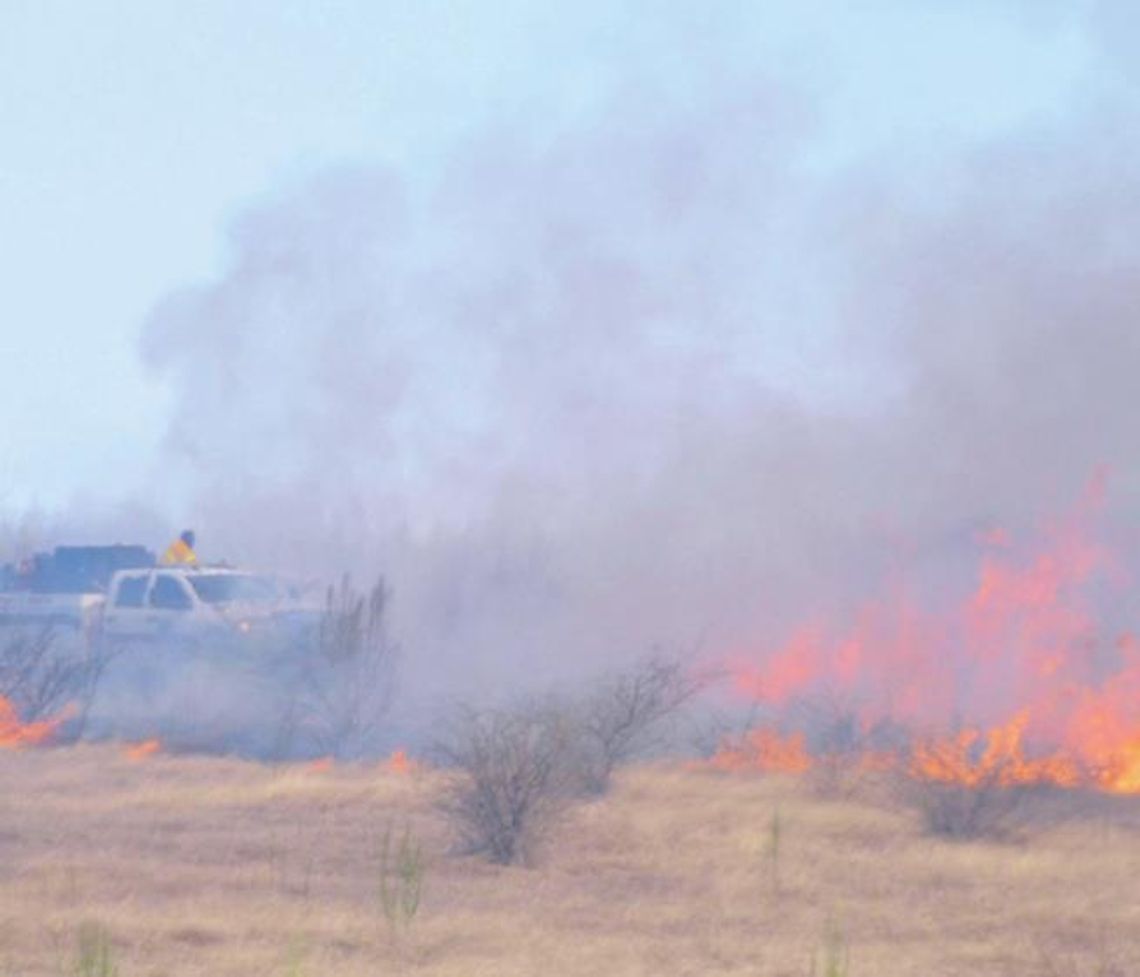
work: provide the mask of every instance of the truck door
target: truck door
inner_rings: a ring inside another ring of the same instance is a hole
[[[147,598],[152,575],[148,570],[135,573],[120,573],[115,581],[104,614],[103,626],[106,637],[111,640],[129,640],[144,637],[148,627],[146,619],[149,613]]]
[[[177,574],[156,572],[149,596],[149,612],[147,616],[148,638],[161,639],[182,637],[188,634],[192,627],[194,600],[183,577]]]

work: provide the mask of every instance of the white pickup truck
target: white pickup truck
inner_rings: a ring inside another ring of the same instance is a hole
[[[277,579],[227,567],[184,567],[180,566],[123,570],[115,573],[111,579],[99,629],[102,638],[112,642],[169,642],[173,644],[200,645],[228,637],[268,635],[276,630],[299,629],[314,624],[320,609],[290,592]]]

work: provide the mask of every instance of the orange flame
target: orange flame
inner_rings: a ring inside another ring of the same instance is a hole
[[[888,772],[897,768],[900,759],[895,753],[869,749],[850,753],[813,755],[806,745],[803,733],[795,733],[784,736],[772,727],[761,727],[747,732],[738,737],[724,738],[712,758],[697,765],[735,773],[780,773],[799,774],[807,772],[822,763],[850,763],[852,767],[867,774]]]
[[[397,748],[381,765],[381,769],[386,772],[398,775],[410,775],[419,769],[420,764],[410,758],[404,748]]]
[[[1095,524],[1104,503],[1104,473],[1099,473],[1071,513],[1043,525],[1037,540],[995,526],[982,535],[975,586],[947,606],[925,606],[904,582],[883,598],[865,603],[849,622],[837,627],[819,619],[798,629],[782,647],[741,652],[730,669],[736,691],[749,699],[780,707],[809,695],[824,694],[855,704],[853,714],[866,729],[880,721],[925,728],[950,728],[960,715],[971,717],[973,729],[916,746],[908,767],[914,775],[959,782],[1050,783],[1062,786],[1084,785],[1107,791],[1140,793],[1140,641],[1127,634],[1113,642],[1096,613],[1101,596],[1123,581],[1122,563],[1099,538]],[[1051,744],[1051,753],[1033,759],[1026,754],[1025,743]],[[730,766],[748,751],[742,743],[719,760],[717,765]]]
[[[985,731],[971,729],[914,743],[908,755],[867,749],[850,755],[813,755],[806,749],[803,734],[782,735],[772,728],[755,729],[735,739],[726,739],[705,766],[733,773],[804,773],[819,764],[840,761],[866,773],[884,773],[899,770],[914,779],[970,788],[1045,785],[1068,789],[1088,788],[1118,793],[1140,793],[1140,738],[1099,766],[1084,764],[1061,752],[1033,758],[1026,753],[1022,740],[1029,716],[1024,712],[1005,724]]]
[[[0,748],[21,748],[27,746],[41,745],[50,741],[62,723],[62,719],[43,720],[29,723],[22,723],[15,708],[9,700],[0,695]]]
[[[136,762],[141,761],[160,753],[162,749],[162,743],[160,739],[156,738],[152,738],[136,743],[127,745],[124,749],[124,754],[129,761]]]
[[[1061,755],[1032,759],[1026,758],[1022,746],[1023,733],[1028,717],[1022,713],[1006,725],[992,729],[983,735],[978,730],[968,729],[946,738],[917,744],[913,749],[909,769],[910,775],[918,779],[976,788],[989,785],[1008,787],[1023,785],[1048,784],[1063,787],[1076,787],[1082,783],[1082,773],[1075,762]]]
[[[1114,793],[1140,794],[1140,737],[1130,742],[1119,746],[1116,752],[1098,772],[1097,780],[1101,789]]]
[[[308,763],[306,768],[309,772],[319,774],[330,772],[335,767],[335,759],[331,756],[325,756],[313,760]]]
[[[737,738],[724,741],[709,762],[712,767],[719,770],[733,772],[751,771],[760,772],[801,773],[809,769],[812,762],[802,734],[793,734],[783,738],[775,729],[762,728],[749,731]]]

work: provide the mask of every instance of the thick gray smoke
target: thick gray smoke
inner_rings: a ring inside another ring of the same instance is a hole
[[[143,356],[177,391],[168,448],[193,492],[191,507],[205,553],[318,577],[384,572],[392,583],[407,680],[423,691],[479,693],[530,680],[544,682],[643,653],[656,643],[709,658],[780,633],[803,612],[860,598],[902,559],[916,573],[961,566],[975,531],[997,522],[1022,527],[1073,499],[1097,465],[1109,465],[1112,509],[1124,527],[1138,512],[1137,414],[1140,182],[1118,117],[1033,133],[945,162],[937,174],[893,173],[889,163],[838,174],[820,166],[803,105],[761,89],[680,111],[644,102],[617,108],[603,124],[541,143],[498,131],[464,147],[441,176],[428,180],[374,166],[326,173],[250,210],[232,228],[232,261],[222,278],[171,296],[145,326]]]

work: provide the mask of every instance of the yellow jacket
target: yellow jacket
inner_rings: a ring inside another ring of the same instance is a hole
[[[193,549],[179,537],[169,546],[162,556],[161,561],[162,565],[197,565],[198,559]]]

